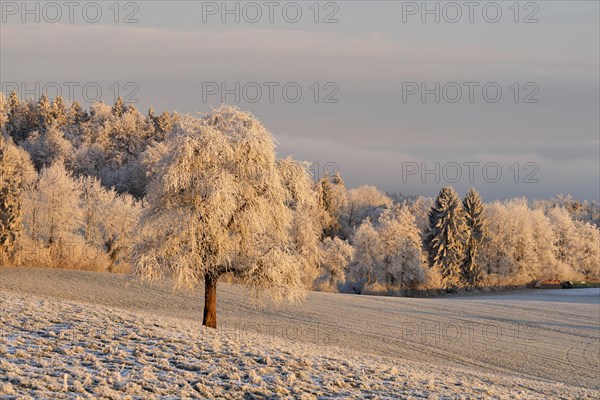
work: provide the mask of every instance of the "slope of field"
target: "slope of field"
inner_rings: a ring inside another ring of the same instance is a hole
[[[34,397],[119,396],[166,397],[262,396],[354,396],[370,394],[376,397],[414,397],[523,398],[599,398],[600,389],[596,380],[600,372],[600,291],[596,289],[522,292],[496,295],[426,299],[392,298],[320,293],[310,293],[302,304],[276,307],[267,301],[256,305],[240,286],[219,284],[219,332],[205,331],[200,327],[202,299],[201,293],[175,293],[166,285],[145,285],[118,275],[58,270],[15,269],[0,269],[1,310],[0,365],[0,396],[27,395]]]

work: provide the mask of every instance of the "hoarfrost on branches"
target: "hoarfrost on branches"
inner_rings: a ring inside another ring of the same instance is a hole
[[[303,293],[308,254],[304,245],[317,232],[312,225],[296,218],[295,210],[304,211],[315,197],[307,170],[290,159],[278,163],[275,154],[275,144],[271,135],[251,114],[242,112],[232,107],[222,106],[201,119],[188,116],[183,117],[166,138],[165,144],[168,150],[158,162],[157,177],[148,187],[148,207],[143,213],[142,224],[146,233],[143,241],[136,247],[134,255],[136,262],[135,273],[146,278],[171,276],[178,287],[193,287],[204,281],[206,293],[221,275],[229,272],[256,292],[266,290],[276,299],[300,299]],[[208,326],[216,327],[216,315],[215,320],[205,321]]]

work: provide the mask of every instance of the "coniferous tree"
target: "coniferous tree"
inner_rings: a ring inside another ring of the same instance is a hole
[[[124,106],[123,111],[123,113],[128,113],[131,115],[139,116],[142,118],[143,118],[139,113],[134,103],[133,102],[128,106]]]
[[[20,102],[20,100],[16,92],[16,91],[13,90],[10,94],[9,97],[8,102],[9,100],[9,105],[10,109],[14,110]]]
[[[39,121],[29,121],[34,119],[33,115],[30,111],[30,107],[26,102],[22,102],[14,90],[9,96],[8,103],[8,119],[6,129],[7,132],[17,144],[26,138],[30,129],[30,128],[37,127]]]
[[[447,288],[455,287],[459,285],[461,280],[461,268],[464,257],[464,243],[466,227],[464,210],[461,202],[456,192],[450,187],[446,187],[441,190],[436,199],[434,204],[429,213],[429,231],[426,243],[427,249],[429,253],[429,262],[431,267],[439,269],[443,280]]]
[[[154,127],[155,133],[157,130],[156,121],[157,117],[155,116],[155,112],[153,106],[151,105],[148,110],[146,118],[148,123]]]
[[[330,176],[326,175],[317,182],[316,188],[320,205],[325,214],[323,223],[324,227],[323,232],[323,236],[332,238],[339,235],[341,225],[340,220],[343,209],[347,206],[348,201],[346,189],[339,171]]]
[[[73,125],[80,125],[84,122],[88,120],[88,116],[87,111],[83,110],[79,102],[75,101],[71,105],[68,115],[68,124]]]
[[[21,102],[16,92],[12,91],[9,96],[8,100],[8,104],[7,125],[6,129],[9,135],[16,139],[17,132],[19,128],[17,119]]]
[[[52,120],[55,125],[60,128],[67,124],[68,120],[66,106],[62,97],[58,96],[54,98],[51,104],[51,110]]]
[[[123,99],[120,95],[116,100],[112,108],[112,113],[117,117],[121,117],[124,111],[124,103]]]
[[[160,116],[155,119],[155,127],[161,139],[164,139],[166,133],[173,128],[173,121],[171,116],[168,111],[164,111]]]
[[[8,100],[5,96],[4,93],[0,92],[0,135],[3,134],[8,134],[7,130],[8,118],[10,108]]]
[[[41,130],[45,130],[51,126],[53,122],[53,118],[52,107],[51,103],[46,93],[44,93],[38,102],[37,107],[38,118],[39,118],[38,126]]]
[[[323,224],[324,226],[322,234],[323,237],[334,237],[338,227],[336,223],[337,222],[331,213],[330,202],[332,193],[331,186],[328,176],[323,176],[317,183],[316,188],[319,205],[323,215]]]
[[[479,249],[483,242],[485,234],[484,231],[485,227],[484,208],[480,195],[476,190],[472,188],[468,192],[464,199],[463,204],[466,219],[467,231],[465,246],[465,258],[463,264],[463,277],[470,287],[474,287],[478,285],[483,277],[483,272],[481,267],[478,262],[478,257]]]
[[[348,203],[348,194],[343,180],[339,171],[337,171],[329,178],[331,183],[331,193],[329,197],[329,208],[332,215],[337,221],[337,229],[336,234],[338,233],[341,226],[340,220],[344,209]]]

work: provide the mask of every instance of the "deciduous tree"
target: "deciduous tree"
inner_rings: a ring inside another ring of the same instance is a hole
[[[304,256],[294,240],[294,212],[290,206],[295,200],[286,184],[276,161],[274,140],[269,132],[251,115],[226,106],[212,112],[202,119],[184,116],[166,138],[167,152],[159,162],[157,177],[149,186],[148,200],[149,206],[141,219],[147,235],[134,252],[136,262],[135,273],[145,278],[155,278],[167,275],[172,277],[177,286],[193,287],[204,281],[205,299],[203,324],[216,329],[216,291],[218,278],[225,273],[231,273],[257,293],[266,289],[275,299],[297,299],[303,295]],[[300,185],[299,190],[312,190],[310,184],[307,189]],[[298,193],[297,198],[310,194]]]

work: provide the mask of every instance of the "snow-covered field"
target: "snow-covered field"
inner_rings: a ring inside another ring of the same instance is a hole
[[[309,293],[303,304],[275,306],[268,301],[255,305],[240,286],[219,283],[218,302],[219,332],[201,329],[202,293],[173,293],[168,285],[144,285],[117,275],[60,270],[4,269],[0,269],[0,398],[190,398],[317,397],[364,398],[600,398],[600,293],[599,289],[544,291],[428,299],[392,298],[321,293]]]

